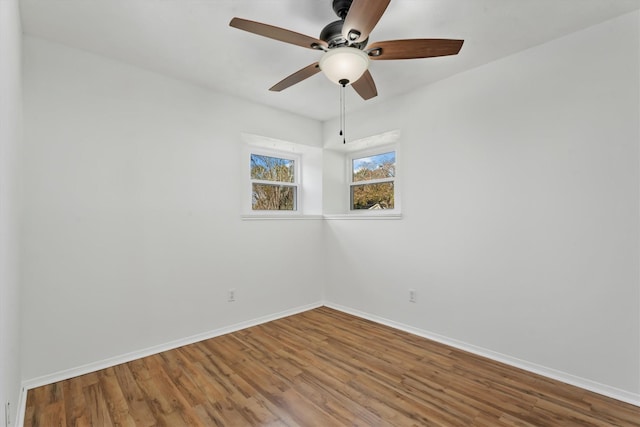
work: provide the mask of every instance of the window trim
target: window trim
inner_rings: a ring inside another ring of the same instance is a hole
[[[242,217],[293,217],[302,215],[303,209],[302,178],[301,174],[302,168],[302,155],[282,150],[252,146],[249,146],[244,157],[246,166],[245,172],[245,179],[247,186],[243,198],[244,209],[245,213]],[[252,209],[253,183],[257,184],[278,185],[295,188],[295,210],[256,210]],[[251,155],[258,155],[290,160],[294,162],[294,182],[289,182],[273,181],[254,179],[251,176]]]
[[[345,216],[356,217],[367,217],[371,218],[380,217],[399,217],[401,212],[398,165],[399,161],[399,148],[397,143],[391,143],[347,152],[345,156],[346,176],[346,187],[347,191],[346,198],[346,212]],[[353,186],[368,184],[384,183],[385,182],[392,182],[394,189],[394,207],[391,209],[372,210],[368,209],[351,209],[352,205],[351,192]],[[362,158],[386,153],[395,152],[395,176],[392,178],[384,178],[362,181],[353,181],[353,161]]]

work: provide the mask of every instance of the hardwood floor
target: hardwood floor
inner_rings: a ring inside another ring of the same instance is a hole
[[[640,408],[495,362],[406,333],[323,307],[314,310],[32,390],[28,393],[25,426],[378,426],[640,426]]]

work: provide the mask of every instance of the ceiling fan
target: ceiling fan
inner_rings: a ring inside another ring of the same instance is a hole
[[[390,0],[332,0],[332,8],[340,19],[328,24],[322,30],[318,39],[279,27],[235,17],[230,22],[230,26],[259,35],[306,48],[324,51],[323,55],[319,61],[309,65],[290,75],[273,86],[269,90],[279,92],[308,78],[322,71],[332,81],[342,86],[352,85],[356,92],[365,100],[376,97],[377,91],[373,78],[368,70],[370,60],[391,60],[424,58],[454,55],[458,54],[464,41],[451,39],[410,39],[385,41],[368,44],[369,35],[389,5]]]

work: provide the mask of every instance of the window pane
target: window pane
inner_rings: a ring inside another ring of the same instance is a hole
[[[252,186],[252,210],[281,210],[296,211],[296,187],[292,186],[287,186],[263,184],[258,184],[254,183]]]
[[[383,183],[355,185],[351,186],[351,210],[376,209],[394,209],[394,186],[393,182],[386,182]]]
[[[287,182],[291,183],[295,182],[294,177],[294,160],[272,157],[263,155],[251,154],[251,178],[255,179],[282,182]]]
[[[375,179],[389,178],[395,176],[395,165],[396,157],[395,152],[389,152],[372,156],[355,159],[353,159],[352,166],[352,178],[353,182],[363,181]]]

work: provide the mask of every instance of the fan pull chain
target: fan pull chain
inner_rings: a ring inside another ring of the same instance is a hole
[[[340,90],[340,127],[341,129],[339,134],[343,137],[343,144],[346,144],[346,107],[345,90],[347,83],[348,85],[348,80],[340,80],[341,87]]]

